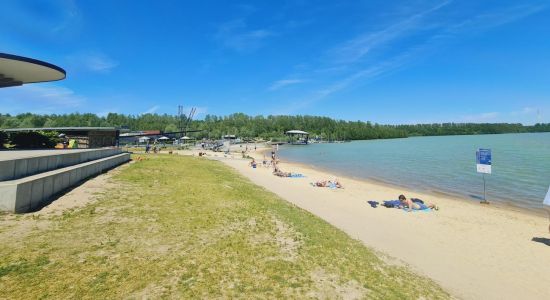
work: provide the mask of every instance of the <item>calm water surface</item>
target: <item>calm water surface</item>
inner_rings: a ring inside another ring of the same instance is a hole
[[[403,139],[360,141],[340,144],[313,144],[305,146],[285,146],[280,149],[281,158],[332,170],[355,177],[380,180],[421,191],[437,191],[460,195],[477,201],[483,194],[483,182],[481,174],[476,173],[475,153],[478,148],[492,148],[492,174],[485,176],[487,184],[487,200],[495,202],[501,202],[527,208],[540,208],[541,204],[550,184],[550,133],[531,133],[526,134],[475,135],[469,136],[416,137]]]

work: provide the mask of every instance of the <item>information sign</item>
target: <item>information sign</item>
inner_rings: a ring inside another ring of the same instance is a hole
[[[476,161],[477,171],[478,173],[491,174],[491,164],[492,160],[491,149],[481,149],[480,147],[476,153]]]

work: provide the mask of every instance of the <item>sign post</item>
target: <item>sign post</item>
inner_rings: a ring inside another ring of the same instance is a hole
[[[483,179],[484,193],[483,200],[479,203],[485,204],[489,204],[486,197],[486,185],[485,174],[491,174],[492,170],[491,168],[492,162],[492,158],[491,149],[483,149],[481,148],[476,151],[476,164],[477,172],[483,174]]]

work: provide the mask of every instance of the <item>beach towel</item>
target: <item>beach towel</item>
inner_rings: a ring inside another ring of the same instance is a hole
[[[419,211],[428,212],[432,210],[426,205],[422,203],[419,203],[417,202],[420,208],[418,209],[413,208],[411,211],[413,212],[415,211]],[[403,207],[403,211],[404,210],[408,212],[409,211],[408,207]]]
[[[410,211],[409,210],[407,207],[403,207],[402,209],[404,212],[430,212],[433,211],[429,208],[421,209],[413,209]]]
[[[307,177],[302,174],[296,173],[292,173],[290,177],[295,178],[304,178]]]
[[[398,200],[390,200],[386,201],[383,201],[383,204],[381,204],[387,208],[392,208],[399,207],[401,204],[402,203]]]

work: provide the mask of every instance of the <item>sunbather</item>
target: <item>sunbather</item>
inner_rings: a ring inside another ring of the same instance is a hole
[[[288,172],[280,171],[282,170],[276,170],[278,171],[274,171],[273,174],[280,177],[291,177],[292,175],[292,173]]]
[[[343,187],[340,182],[336,179],[332,180],[320,180],[314,183],[312,183],[313,186],[320,187],[340,188],[344,188]]]
[[[414,199],[410,198],[408,199],[403,195],[399,195],[399,200],[401,203],[400,208],[406,208],[409,210],[407,211],[417,210],[432,209],[436,210],[440,209],[435,205],[430,203],[423,203],[423,201],[413,201],[419,199]]]

